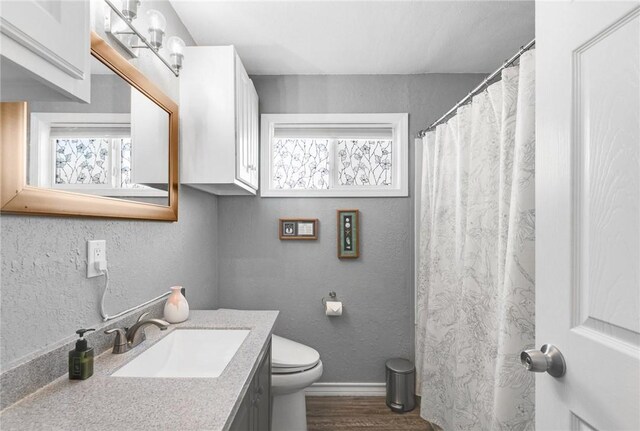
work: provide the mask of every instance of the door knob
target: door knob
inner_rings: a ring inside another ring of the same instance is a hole
[[[549,344],[545,344],[538,350],[532,349],[521,352],[520,356],[521,362],[525,369],[532,372],[546,372],[554,377],[562,377],[566,371],[566,364],[563,356],[559,349],[553,345]]]

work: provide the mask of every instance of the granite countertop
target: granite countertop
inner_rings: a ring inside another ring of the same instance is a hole
[[[93,377],[83,381],[72,381],[65,375],[2,411],[0,415],[0,424],[3,431],[23,429],[70,430],[74,429],[93,430],[225,430],[229,427],[244,396],[258,365],[258,360],[267,347],[278,313],[277,311],[252,311],[219,309],[214,311],[192,311],[188,321],[170,327],[168,331],[160,331],[152,325],[146,328],[147,340],[129,352],[118,355],[112,354],[110,350],[95,358]],[[251,329],[249,334],[219,378],[145,378],[111,377],[112,373],[177,328],[190,328]]]

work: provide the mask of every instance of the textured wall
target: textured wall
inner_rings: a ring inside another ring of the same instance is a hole
[[[104,278],[86,279],[86,241],[90,239],[106,239],[111,285],[106,304],[107,312],[113,314],[163,293],[170,285],[181,284],[187,288],[187,295],[192,308],[215,308],[217,301],[217,199],[213,196],[185,187],[180,192],[179,222],[175,223],[134,221],[109,221],[93,219],[5,215],[0,216],[0,257],[1,261],[0,284],[0,370],[6,370],[26,356],[40,352],[70,336],[80,327],[100,326],[99,301]],[[178,81],[168,69],[144,52],[141,60],[136,61],[139,67],[174,100],[178,99]],[[143,2],[144,8],[160,8],[167,19],[168,34],[179,34],[189,45],[194,42],[167,2]],[[101,28],[102,1],[92,0],[93,23]]]
[[[179,219],[177,223],[88,219],[6,215],[1,215],[1,290],[0,319],[2,330],[0,334],[1,362],[3,370],[25,355],[41,350],[71,335],[80,327],[95,327],[100,325],[99,301],[104,283],[104,277],[86,279],[86,240],[104,238],[107,242],[107,254],[111,283],[106,302],[107,313],[113,314],[152,298],[168,290],[171,285],[181,284],[186,288],[190,305],[194,308],[215,308],[217,292],[216,280],[217,226],[216,214],[217,204],[216,199],[207,194],[185,187],[181,189]]]
[[[413,357],[413,198],[295,198],[220,197],[218,201],[220,307],[281,310],[275,332],[314,347],[318,350],[325,365],[323,382],[380,382],[384,380],[384,360],[396,356]],[[446,111],[483,78],[478,75],[434,75],[399,76],[254,76],[262,113],[409,112],[411,154],[416,131]],[[340,261],[336,256],[336,208],[357,208],[361,210],[362,252],[360,259]],[[320,219],[319,240],[306,242],[280,241],[277,234],[278,217],[316,217]],[[331,290],[335,290],[346,305],[344,315],[338,318],[326,318],[320,300]],[[410,157],[410,188],[413,181],[413,157]]]

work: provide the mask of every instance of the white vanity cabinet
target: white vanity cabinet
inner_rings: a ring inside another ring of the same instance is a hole
[[[90,102],[90,20],[89,1],[77,0],[24,0],[22,1],[3,1],[0,10],[0,51],[2,66],[2,100],[68,100]]]
[[[215,194],[224,195],[255,195],[258,188],[258,151],[259,133],[258,96],[255,88],[233,46],[210,46],[206,47],[189,47],[185,49],[185,66],[180,75],[181,183]]]

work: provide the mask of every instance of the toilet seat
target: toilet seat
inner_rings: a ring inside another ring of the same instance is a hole
[[[320,360],[320,355],[316,350],[310,347],[285,338],[274,335],[272,337],[272,374],[286,374],[297,373],[309,370],[317,366]]]
[[[284,367],[273,367],[273,365],[271,370],[272,374],[294,374],[299,373],[310,370],[318,366],[319,362],[309,367],[294,367],[290,368]]]

